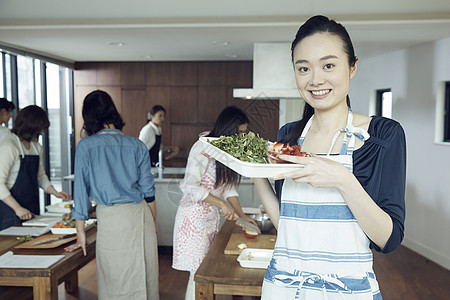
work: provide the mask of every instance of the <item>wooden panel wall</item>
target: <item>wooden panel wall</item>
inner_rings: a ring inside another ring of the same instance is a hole
[[[163,145],[180,145],[180,153],[175,159],[165,162],[166,166],[184,167],[191,146],[198,138],[199,133],[212,128],[218,115],[226,106],[233,105],[238,106],[246,112],[250,120],[250,130],[258,133],[266,139],[275,140],[278,129],[278,121],[279,105],[278,100],[251,100],[233,99],[232,94],[233,88],[250,88],[252,84],[252,62],[116,62],[112,63],[104,62],[76,63],[76,69],[74,73],[74,106],[76,138],[77,143],[81,137],[82,121],[81,112],[83,99],[90,92],[97,89],[103,90],[109,93],[113,99],[126,124],[123,131],[126,135],[137,137],[141,128],[147,123],[147,114],[153,105],[159,104],[165,107],[167,111],[165,123],[163,127]]]

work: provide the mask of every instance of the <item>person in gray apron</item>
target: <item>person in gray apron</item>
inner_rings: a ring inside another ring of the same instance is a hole
[[[266,179],[254,179],[258,193],[278,232],[275,248],[263,282],[262,299],[348,299],[369,300],[382,298],[372,266],[372,248],[386,253],[395,249],[403,238],[405,207],[404,203],[406,164],[405,136],[399,122],[381,117],[369,117],[352,113],[348,95],[350,79],[356,74],[357,59],[347,32],[343,26],[323,16],[314,16],[301,26],[292,45],[292,56],[298,89],[306,103],[302,120],[285,125],[280,129],[278,137],[280,142],[301,145],[303,151],[311,153],[311,157],[279,156],[284,160],[304,166],[296,171],[275,176],[280,202]]]
[[[39,135],[48,128],[50,124],[46,112],[37,106],[33,105],[24,108],[20,111],[14,123],[11,138],[4,142],[0,148],[0,154],[4,158],[0,166],[1,182],[1,193],[5,195],[0,203],[0,229],[4,229],[22,222],[40,214],[39,199],[39,185],[47,192],[60,198],[71,199],[71,196],[65,192],[57,192],[51,184],[44,172],[42,164],[40,164],[39,145],[36,141]],[[8,190],[8,182],[11,182],[10,188]],[[26,144],[29,150],[24,150]]]
[[[85,220],[89,219],[89,209],[91,205],[91,199],[96,203],[97,227],[96,257],[98,292],[98,299],[140,299],[159,300],[158,275],[158,260],[156,230],[156,211],[154,179],[151,170],[148,150],[138,138],[123,135],[121,131],[124,123],[111,98],[106,92],[98,90],[87,95],[83,103],[82,114],[84,122],[83,128],[88,136],[80,140],[77,147],[75,158],[74,185],[75,205],[71,216],[76,220],[77,242],[64,248],[70,252],[81,248],[86,256],[86,235],[84,229]]]

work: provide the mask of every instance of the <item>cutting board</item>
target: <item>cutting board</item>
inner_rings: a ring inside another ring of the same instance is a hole
[[[75,236],[64,239],[58,240],[51,242],[43,244],[37,245],[37,244],[55,239],[64,236],[64,235],[47,234],[42,236],[33,239],[33,240],[22,243],[15,246],[15,248],[36,249],[44,249],[55,248],[71,241],[75,240],[77,237]]]
[[[243,249],[239,249],[238,245],[242,244],[246,244],[247,248],[264,249],[274,249],[276,240],[276,235],[267,235],[263,234],[251,239],[245,237],[243,233],[232,233],[228,242],[224,250],[224,253],[227,254],[239,255],[242,250]]]

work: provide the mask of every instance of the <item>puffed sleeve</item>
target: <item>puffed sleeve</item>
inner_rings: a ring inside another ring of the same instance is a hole
[[[226,185],[222,194],[224,198],[224,199],[228,199],[230,197],[237,197],[239,196],[237,191],[236,186],[232,185]]]
[[[203,187],[200,185],[203,175],[206,171],[210,159],[205,156],[201,153],[204,148],[201,141],[197,141],[192,147],[189,154],[184,178],[180,185],[180,188],[183,193],[184,197],[192,201],[196,202],[204,200],[208,196],[209,192],[208,189]]]
[[[403,239],[404,235],[405,205],[406,164],[406,143],[405,134],[400,124],[396,123],[389,130],[388,144],[384,152],[383,158],[381,162],[381,173],[378,197],[376,201],[379,207],[391,217],[393,223],[393,227],[391,235],[385,246],[382,250],[372,242],[372,247],[376,250],[384,253],[388,253],[396,249]]]
[[[88,220],[89,218],[90,198],[89,200],[90,190],[89,178],[90,162],[89,157],[85,145],[84,140],[81,140],[78,145],[76,151],[75,160],[74,183],[74,208],[72,212],[72,218],[79,220]]]

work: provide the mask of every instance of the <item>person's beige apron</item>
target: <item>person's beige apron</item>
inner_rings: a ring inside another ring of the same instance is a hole
[[[108,206],[97,204],[97,213],[98,225],[96,249],[98,292],[99,299],[116,300],[120,299],[129,300],[146,299],[159,300],[158,275],[158,264],[157,241],[154,222],[150,209],[145,200],[137,204],[129,203]]]

